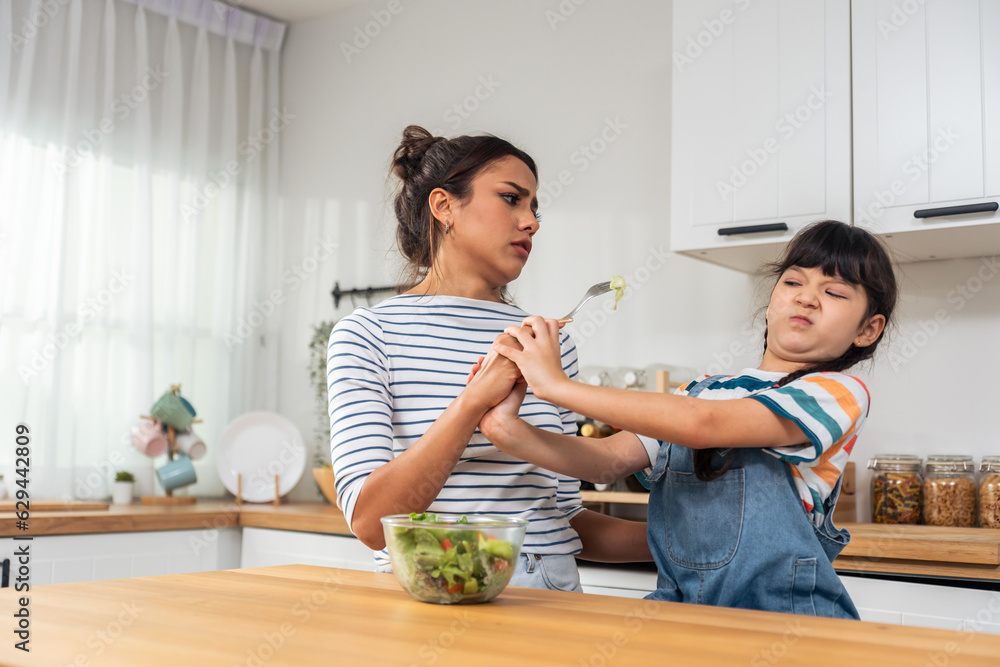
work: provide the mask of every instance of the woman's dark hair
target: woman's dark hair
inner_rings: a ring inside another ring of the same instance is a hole
[[[398,223],[396,236],[399,249],[408,262],[401,285],[407,287],[418,283],[432,266],[444,228],[443,224],[432,216],[429,204],[429,195],[435,188],[442,188],[460,201],[465,201],[472,195],[472,181],[485,169],[498,160],[511,155],[525,163],[537,180],[537,170],[534,160],[526,153],[505,140],[492,135],[460,136],[452,138],[436,137],[422,127],[411,125],[404,129],[401,142],[393,156],[391,172],[400,179],[401,186],[394,200],[394,209]]]
[[[872,357],[891,323],[898,296],[898,289],[892,262],[880,239],[866,230],[833,220],[823,220],[809,225],[795,235],[779,260],[766,266],[767,274],[777,281],[790,267],[811,268],[819,267],[825,276],[838,276],[850,284],[864,288],[867,299],[867,308],[862,323],[878,313],[885,317],[886,325],[879,337],[870,345],[863,347],[851,346],[838,358],[811,365],[788,374],[779,380],[776,386],[783,386],[809,373],[843,371]],[[707,481],[722,475],[733,462],[729,459],[717,470],[712,469],[712,459],[715,449],[705,449],[694,452],[694,472],[699,479]],[[767,345],[767,330],[765,326],[764,337],[764,350]]]

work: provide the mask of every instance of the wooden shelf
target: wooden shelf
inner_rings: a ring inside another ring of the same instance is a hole
[[[636,492],[593,491],[581,491],[581,497],[584,503],[615,503],[648,505],[649,494]]]

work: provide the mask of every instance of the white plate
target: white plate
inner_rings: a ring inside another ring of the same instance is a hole
[[[299,481],[306,466],[306,448],[300,432],[292,422],[279,414],[261,411],[243,414],[229,424],[220,437],[216,459],[217,470],[224,487],[234,494],[238,493],[239,486],[238,477],[242,473],[242,499],[251,502],[265,502],[275,499],[275,475],[279,476],[278,493],[281,497],[288,493]]]

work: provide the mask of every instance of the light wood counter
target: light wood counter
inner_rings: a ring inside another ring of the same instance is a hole
[[[326,503],[262,504],[243,503],[239,506],[230,501],[200,501],[193,505],[170,507],[136,505],[122,506],[112,505],[106,510],[31,511],[29,533],[16,531],[14,513],[0,513],[0,537],[29,534],[33,536],[234,527],[253,527],[341,535],[351,535],[342,511]],[[842,525],[851,532],[852,540],[834,564],[836,569],[843,572],[891,573],[935,577],[953,577],[1000,581],[1000,530],[992,529],[847,523]],[[603,502],[609,495],[603,492],[600,496]],[[644,495],[626,493],[622,496]]]
[[[231,501],[202,500],[194,504],[178,506],[133,505],[111,505],[103,510],[81,510],[70,508],[47,511],[35,511],[33,502],[27,532],[16,530],[16,516],[10,512],[0,512],[0,537],[23,535],[35,536],[216,528],[244,526],[334,534],[351,535],[342,511],[329,504],[255,504],[245,503],[238,505]]]
[[[417,602],[402,591],[392,575],[303,566],[275,567],[44,586],[31,591],[31,654],[14,650],[10,628],[15,592],[0,591],[8,639],[0,644],[0,662],[6,665],[40,665],[99,664],[104,666],[247,665],[456,665],[467,666],[640,664],[715,665],[780,664],[784,666],[946,664],[950,667],[997,665],[1000,637],[977,634],[520,588],[509,588],[490,604],[465,606],[438,606]]]

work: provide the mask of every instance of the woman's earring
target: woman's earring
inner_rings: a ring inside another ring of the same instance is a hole
[[[450,222],[446,223],[445,222],[444,233],[447,234],[450,232],[451,224]]]

